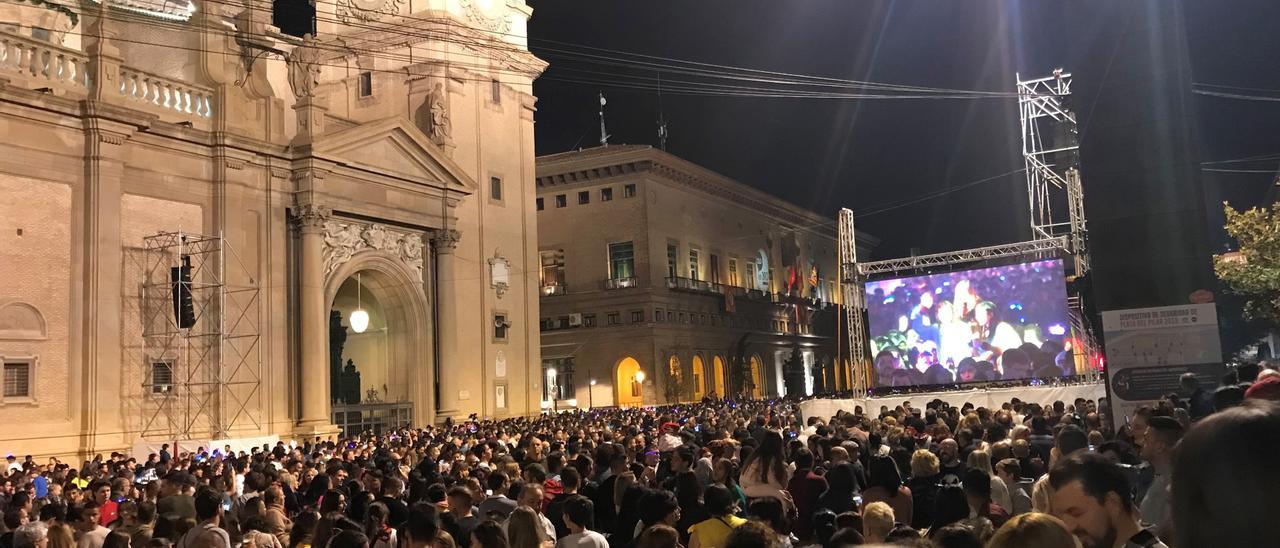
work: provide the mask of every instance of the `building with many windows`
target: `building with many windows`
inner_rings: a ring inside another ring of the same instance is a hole
[[[837,346],[844,347],[840,315],[835,222],[662,151],[646,146],[609,146],[539,157],[536,164],[541,298],[542,395],[544,407],[630,405],[692,400],[745,392],[758,396],[785,394],[788,361],[806,393],[846,386],[848,375]],[[860,237],[861,253],[875,243],[871,237]]]

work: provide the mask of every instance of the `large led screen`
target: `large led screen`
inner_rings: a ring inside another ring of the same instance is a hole
[[[1066,376],[1074,373],[1074,362],[1068,341],[1069,321],[1062,261],[1049,260],[989,268],[869,282],[865,285],[876,387],[948,384]]]

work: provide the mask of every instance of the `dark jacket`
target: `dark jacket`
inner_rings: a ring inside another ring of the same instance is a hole
[[[818,501],[822,494],[827,491],[828,485],[826,479],[813,473],[810,469],[797,469],[787,485],[787,490],[791,495],[795,503],[797,512],[800,517],[796,522],[793,531],[800,540],[808,540],[812,535],[812,524],[811,517],[818,507]]]

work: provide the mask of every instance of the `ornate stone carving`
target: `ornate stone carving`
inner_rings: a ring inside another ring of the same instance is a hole
[[[433,232],[431,240],[437,253],[452,253],[461,237],[460,231],[449,229],[440,229]]]
[[[292,209],[291,214],[291,221],[301,229],[314,229],[321,228],[331,215],[331,211],[328,208],[314,204],[303,204]]]
[[[437,81],[427,99],[428,114],[427,123],[427,134],[431,141],[437,145],[442,146],[451,141],[451,124],[447,101],[447,97],[443,83]]]
[[[404,0],[339,0],[337,7],[337,14],[340,22],[345,23],[356,21],[371,21],[387,16],[393,16],[399,13]]]
[[[507,33],[510,29],[510,19],[506,10],[506,0],[491,0],[499,5],[495,13],[486,13],[486,10],[477,4],[477,0],[459,0],[466,13],[467,19],[486,30],[501,33]]]
[[[288,67],[288,78],[290,86],[296,98],[314,97],[320,80],[322,54],[315,39],[309,34],[305,34],[303,38],[303,44],[296,47],[287,55],[286,60]]]
[[[495,251],[495,256],[487,260],[490,268],[491,287],[495,289],[497,297],[501,298],[509,288],[509,282],[510,262],[506,258],[499,256]]]
[[[330,274],[353,257],[358,252],[369,249],[383,251],[399,258],[413,274],[415,281],[423,281],[423,239],[420,233],[398,230],[378,223],[368,224],[339,220],[328,220],[324,225],[324,258],[326,275]]]

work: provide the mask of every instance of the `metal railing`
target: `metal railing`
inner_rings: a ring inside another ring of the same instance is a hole
[[[667,287],[671,289],[723,295],[725,285],[709,281],[678,277],[668,277],[666,280]]]
[[[363,432],[372,431],[379,433],[411,426],[413,421],[413,402],[390,402],[385,403],[333,404],[332,409],[333,424],[339,427],[344,435],[353,435]]]
[[[541,286],[540,291],[541,296],[561,296],[566,294],[565,286],[561,284],[554,284],[552,285],[545,285]]]
[[[618,278],[608,279],[603,282],[603,288],[606,290],[611,290],[638,287],[637,278],[633,277],[625,277],[623,278]]]

